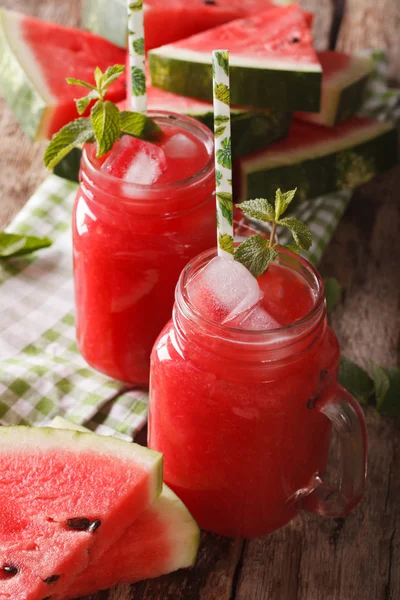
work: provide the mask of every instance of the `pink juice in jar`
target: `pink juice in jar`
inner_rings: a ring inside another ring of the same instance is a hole
[[[173,304],[174,290],[183,266],[194,256],[214,243],[215,231],[213,140],[211,132],[204,126],[191,118],[161,112],[151,115],[162,128],[161,138],[154,144],[124,135],[106,156],[96,160],[94,145],[85,147],[81,164],[80,187],[76,198],[73,221],[74,266],[77,338],[80,350],[89,364],[110,376],[125,382],[144,385],[148,383],[150,350],[158,334],[169,318]]]
[[[286,524],[307,504],[309,510],[333,516],[344,514],[358,502],[361,496],[365,477],[365,428],[362,413],[357,404],[336,382],[339,362],[339,346],[335,335],[327,324],[322,281],[310,263],[286,251],[280,251],[279,259],[256,281],[241,264],[229,267],[229,276],[221,270],[221,258],[211,260],[213,252],[204,253],[190,264],[182,274],[178,285],[172,321],[164,328],[153,349],[150,392],[149,446],[164,453],[164,478],[185,503],[201,527],[223,535],[249,537],[263,535]],[[331,487],[323,482],[330,443],[334,410],[344,411],[353,429],[345,440],[351,439],[353,445],[344,449],[345,458],[353,462],[343,478],[344,486],[335,496]]]

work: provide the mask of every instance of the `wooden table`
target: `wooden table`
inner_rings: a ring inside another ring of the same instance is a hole
[[[345,519],[329,520],[304,513],[283,529],[267,537],[250,541],[231,540],[203,533],[198,561],[194,569],[131,586],[124,586],[92,596],[90,600],[400,600],[400,432],[398,419],[378,416],[372,409],[367,412],[369,439],[369,475],[365,496],[358,508]],[[398,364],[400,327],[398,315],[400,284],[400,202],[400,167],[357,190],[321,265],[322,275],[336,277],[344,287],[344,297],[333,317],[333,325],[345,354],[367,368],[371,359],[387,367]],[[2,145],[0,157],[0,228],[8,223],[46,175],[42,162],[43,144],[32,144],[19,129],[9,109],[0,100],[0,126]],[[61,2],[56,0],[3,0],[2,5],[65,24],[77,25],[80,1]],[[332,7],[329,0],[310,1],[305,4],[319,6],[320,47],[325,43],[330,29],[326,20],[332,16]],[[398,16],[398,0],[385,0],[385,10]],[[395,61],[400,54],[399,41],[390,49]],[[343,30],[342,43],[347,34]]]

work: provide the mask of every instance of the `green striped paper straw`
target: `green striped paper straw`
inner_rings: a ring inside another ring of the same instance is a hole
[[[133,2],[128,0],[128,35],[129,61],[130,69],[127,75],[127,81],[131,91],[131,109],[135,112],[146,113],[147,107],[146,82],[145,65],[144,32],[144,17],[143,4],[142,0],[137,0]]]
[[[230,96],[229,63],[229,54],[227,50],[215,50],[212,52],[213,82],[214,124],[215,152],[216,188],[217,220],[217,237],[218,255],[233,258],[234,245],[233,230],[232,172],[231,141]]]

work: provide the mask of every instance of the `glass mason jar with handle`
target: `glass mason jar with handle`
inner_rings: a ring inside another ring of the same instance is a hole
[[[150,111],[149,115],[160,125],[164,136],[157,151],[165,154],[166,170],[161,181],[149,184],[130,182],[113,175],[102,167],[104,161],[96,160],[94,146],[85,147],[81,164],[80,185],[76,198],[73,219],[73,246],[77,337],[80,351],[90,365],[110,376],[127,383],[148,385],[150,352],[157,335],[170,317],[174,299],[174,290],[182,269],[189,260],[215,243],[215,223],[213,137],[209,129],[192,118],[168,113]],[[142,170],[153,166],[152,157],[146,167],[143,162],[147,157],[139,156],[137,174],[142,182],[148,175]]]
[[[150,397],[149,446],[164,453],[164,480],[180,496],[202,528],[228,536],[252,537],[266,534],[288,523],[303,508],[332,518],[344,515],[358,503],[363,493],[366,471],[366,429],[363,413],[355,399],[338,384],[339,346],[335,335],[327,323],[323,283],[317,271],[308,262],[288,251],[281,250],[278,259],[265,275],[265,297],[275,291],[280,299],[279,312],[288,318],[304,299],[306,311],[299,319],[278,329],[266,330],[246,330],[216,323],[193,307],[186,289],[187,284],[215,255],[215,251],[208,251],[199,256],[184,269],[177,286],[173,317],[158,338],[152,353]],[[336,471],[337,485],[329,483],[331,473],[326,474],[332,430],[336,432],[340,448],[340,461]],[[292,287],[288,297],[282,291],[285,285]]]

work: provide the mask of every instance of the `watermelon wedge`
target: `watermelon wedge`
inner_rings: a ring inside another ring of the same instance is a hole
[[[234,166],[234,179],[235,201],[258,197],[273,197],[277,188],[292,189],[297,188],[297,197],[301,199],[316,197],[339,189],[352,189],[369,180],[376,174],[394,166],[398,162],[397,147],[397,130],[392,124],[385,124],[369,118],[353,117],[333,129],[294,120],[287,138],[279,141],[262,151],[237,160]]]
[[[321,64],[323,71],[321,109],[319,113],[296,113],[296,117],[312,123],[328,126],[334,126],[354,115],[361,107],[365,88],[372,69],[372,63],[368,57],[353,55],[338,52],[328,51],[318,53],[318,58]]]
[[[232,105],[287,111],[318,111],[320,107],[321,75],[322,71],[314,49],[308,19],[300,7],[296,4],[284,7],[275,7],[249,18],[239,19],[188,38],[149,51],[149,63],[152,85],[174,93],[212,102],[212,82],[211,51],[216,48],[226,48],[230,52],[231,98]]]
[[[146,49],[150,49],[185,38],[205,30],[264,10],[273,3],[268,0],[217,0],[213,1],[201,0],[146,0],[144,4],[145,17]],[[84,27],[97,34],[122,47],[126,47],[127,37],[127,16],[125,0],[83,0],[82,22]]]
[[[145,579],[154,578],[179,569],[193,566],[196,559],[200,536],[200,531],[196,523],[185,506],[168,486],[164,485],[160,496],[151,507],[147,509],[109,550],[77,577],[66,593],[66,599],[92,594],[100,589],[106,589],[122,583],[132,583]],[[51,427],[59,429],[68,429],[90,432],[87,428],[74,424],[59,416],[52,420]]]
[[[48,428],[0,427],[0,471],[1,475],[0,496],[0,598],[18,600],[39,600],[50,597],[55,600],[61,596],[72,582],[73,578],[101,556],[160,494],[162,478],[162,456],[135,444],[85,433]]]
[[[98,66],[103,70],[114,64],[125,63],[125,52],[101,38],[85,32],[49,23],[11,11],[0,9],[0,89],[23,129],[34,139],[47,139],[69,121],[77,117],[74,99],[87,93],[83,87],[68,85],[65,80],[66,75],[92,82],[94,69]],[[122,100],[126,94],[124,81],[120,78],[111,87],[107,98],[115,102]]]

